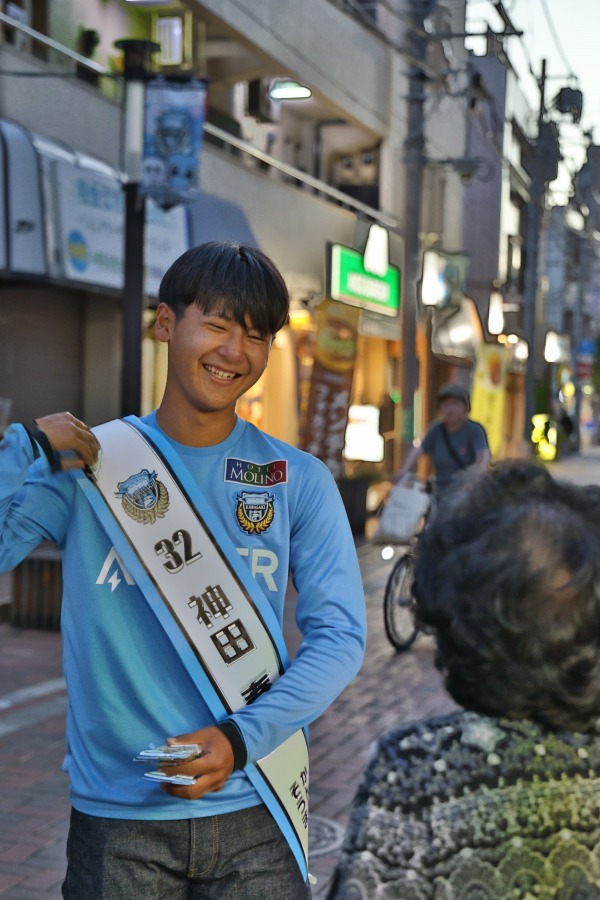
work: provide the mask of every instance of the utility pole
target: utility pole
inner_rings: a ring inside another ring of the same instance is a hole
[[[538,135],[530,169],[531,181],[530,198],[527,209],[526,250],[526,260],[522,301],[523,312],[522,323],[525,338],[529,346],[529,355],[525,383],[525,421],[524,440],[529,447],[532,430],[532,418],[535,412],[535,380],[537,357],[536,324],[536,309],[538,286],[539,241],[540,229],[545,192],[545,182],[540,150],[545,102],[546,61],[543,59],[541,77],[539,82],[540,92],[540,103],[538,119]]]
[[[526,373],[525,390],[525,422],[524,439],[530,445],[532,427],[532,418],[536,410],[535,384],[536,368],[540,354],[539,339],[536,311],[538,290],[539,238],[547,184],[554,180],[558,173],[558,164],[562,158],[558,141],[558,129],[555,123],[544,121],[545,99],[546,61],[543,60],[540,83],[540,106],[538,122],[538,136],[533,149],[533,157],[528,170],[531,177],[531,186],[526,237],[526,259],[523,298],[523,330],[529,345],[529,360]]]
[[[583,329],[583,315],[587,286],[589,277],[590,259],[593,253],[588,221],[586,220],[583,231],[579,238],[578,291],[574,309],[573,322],[573,344],[572,351],[575,364],[575,381],[576,385],[575,398],[575,425],[577,440],[577,450],[581,449],[581,433],[582,391],[582,379],[577,373],[579,358],[582,351]]]
[[[425,123],[424,106],[426,97],[425,86],[427,77],[422,68],[410,62],[408,72],[407,134],[404,144],[405,156],[405,200],[404,225],[405,237],[404,294],[401,309],[402,358],[402,386],[401,459],[403,463],[412,446],[414,437],[414,397],[419,385],[419,367],[416,346],[416,333],[418,302],[418,287],[421,259],[421,245],[420,240],[423,176],[425,161]],[[427,42],[424,20],[435,8],[436,0],[410,0],[408,5],[407,48],[410,60],[424,60]]]

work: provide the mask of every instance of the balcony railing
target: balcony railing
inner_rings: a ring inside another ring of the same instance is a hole
[[[398,227],[398,221],[386,213],[365,204],[321,180],[283,162],[223,129],[205,121],[204,133],[222,146],[237,154],[243,154],[245,160],[260,167],[262,171],[270,170],[280,176],[282,180],[303,190],[307,190],[336,204],[391,228]],[[6,27],[13,34],[13,44],[39,58],[41,50],[47,58],[43,61],[59,65],[60,69],[56,72],[44,73],[61,77],[78,77],[88,83],[96,83],[103,78],[109,78],[118,84],[122,83],[122,76],[76,52],[0,11],[0,44]],[[14,39],[16,35],[20,36],[19,42]]]
[[[76,67],[80,67],[84,70],[97,77],[103,76],[114,77],[114,73],[110,72],[107,68],[71,50],[62,44],[24,24],[4,13],[0,12],[0,23],[8,28],[18,49],[30,49],[33,56],[40,56],[40,49],[48,55],[48,51],[53,51],[52,58],[66,65],[65,69],[71,68],[76,74]],[[38,52],[33,52],[33,48],[37,48]],[[59,72],[64,76],[65,72]]]

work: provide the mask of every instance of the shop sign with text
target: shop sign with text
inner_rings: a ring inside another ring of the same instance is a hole
[[[382,275],[365,268],[365,256],[361,253],[338,243],[330,243],[327,248],[328,278],[327,293],[331,299],[388,316],[399,316],[401,281],[399,268],[390,264]]]
[[[62,268],[61,274],[68,280],[121,290],[124,283],[124,233],[125,221],[124,198],[120,182],[117,178],[66,162],[57,161],[54,165],[58,202],[58,218],[57,241]],[[189,245],[187,222],[185,207],[179,206],[167,211],[160,208],[149,198],[146,207],[145,252],[145,293],[156,297],[162,275],[171,264]]]

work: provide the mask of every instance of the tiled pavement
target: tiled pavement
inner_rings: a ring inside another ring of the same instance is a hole
[[[33,900],[42,897],[60,897],[60,885],[64,872],[64,851],[67,828],[68,804],[66,778],[60,769],[64,750],[64,717],[66,704],[61,674],[60,639],[56,633],[13,629],[4,623],[0,628],[0,770],[2,781],[0,792],[0,896],[12,900]]]
[[[0,862],[0,900],[58,900],[63,876],[69,807],[67,780],[60,768],[64,750],[64,718],[66,701],[61,673],[60,636],[53,632],[19,629],[0,623]],[[445,711],[452,706],[440,688],[439,678],[432,665],[432,648],[428,638],[420,637],[407,654],[397,655],[387,643],[382,626],[382,589],[391,564],[382,562],[378,548],[366,543],[358,549],[366,595],[369,629],[366,659],[360,674],[324,715],[311,727],[311,871],[318,879],[314,894],[315,900],[325,897],[341,835],[347,822],[350,804],[372,740],[392,724]],[[600,482],[600,448],[595,449],[551,466],[556,475],[583,484]],[[286,635],[293,648],[297,639],[293,624],[293,602],[289,602]],[[9,589],[9,578],[0,578],[0,605]]]

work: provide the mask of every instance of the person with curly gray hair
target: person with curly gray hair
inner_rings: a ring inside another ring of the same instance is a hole
[[[461,707],[451,714],[402,725],[383,735],[374,747],[352,808],[350,822],[329,899],[391,898],[455,900],[475,896],[491,900],[511,898],[597,898],[600,890],[600,501],[600,486],[580,487],[558,481],[537,464],[512,461],[478,474],[472,469],[458,476],[420,541],[413,589],[419,625],[435,637],[436,661],[448,692]]]

